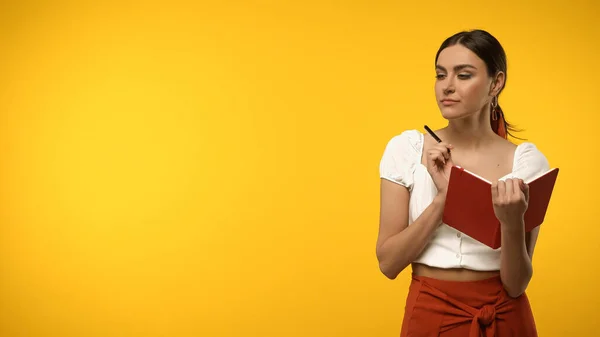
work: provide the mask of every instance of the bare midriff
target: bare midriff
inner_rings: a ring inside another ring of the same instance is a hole
[[[451,269],[445,269],[433,267],[418,263],[412,263],[412,270],[414,275],[449,281],[477,281],[497,276],[501,273],[498,271],[478,271],[461,268]]]

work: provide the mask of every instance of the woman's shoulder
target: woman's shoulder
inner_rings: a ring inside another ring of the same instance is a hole
[[[388,141],[387,147],[393,149],[403,151],[413,151],[420,152],[423,140],[423,134],[419,131],[415,129],[406,129],[391,137]]]
[[[412,188],[414,171],[417,165],[420,161],[420,155],[423,138],[421,133],[417,130],[409,129],[401,132],[391,137],[388,141],[380,161],[380,177],[400,184],[410,189]]]
[[[516,151],[518,155],[518,159],[529,163],[534,162],[547,162],[547,159],[545,155],[534,142],[522,142],[516,146]]]
[[[520,173],[526,177],[524,178],[532,177],[542,173],[550,169],[549,162],[546,156],[538,147],[534,142],[523,142],[517,145],[516,145],[514,165],[514,171]]]

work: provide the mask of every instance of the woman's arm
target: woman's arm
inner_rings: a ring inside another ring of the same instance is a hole
[[[503,285],[510,297],[517,297],[524,293],[532,277],[533,272],[532,261],[533,252],[539,231],[539,227],[534,229],[529,233],[525,233],[524,218],[524,214],[527,208],[528,194],[528,187],[520,179],[509,179],[505,182],[499,182],[492,187],[495,211],[501,225],[501,264],[500,273]]]
[[[501,278],[505,289],[510,297],[517,297],[524,293],[532,277],[533,272],[532,261],[533,252],[537,238],[539,227],[534,229],[529,233],[525,233],[523,221],[519,224],[501,224],[501,248]]]
[[[445,191],[440,192],[433,201],[412,224],[408,226],[409,201],[410,195],[407,188],[398,184],[382,179],[381,184],[379,231],[376,248],[376,253],[382,273],[390,279],[395,279],[401,271],[405,269],[422,251],[429,241],[432,234],[442,222],[442,218],[445,198]]]

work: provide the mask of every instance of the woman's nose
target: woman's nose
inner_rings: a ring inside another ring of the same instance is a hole
[[[444,89],[444,94],[447,95],[454,93],[455,90],[453,86],[446,86]]]
[[[455,89],[453,81],[450,77],[444,84],[445,84],[444,89],[444,94],[447,95],[453,93],[454,93]]]

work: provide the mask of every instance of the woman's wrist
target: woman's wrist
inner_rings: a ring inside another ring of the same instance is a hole
[[[433,203],[438,208],[442,211],[443,211],[445,205],[446,197],[446,192],[444,191],[438,191],[438,192],[434,198]]]
[[[501,231],[512,235],[513,234],[521,234],[525,232],[525,230],[524,221],[517,221],[513,223],[506,223],[500,222],[501,227]]]
[[[443,190],[438,190],[436,196],[434,197],[440,201],[445,203],[446,196],[447,194],[447,190],[445,189]]]

